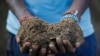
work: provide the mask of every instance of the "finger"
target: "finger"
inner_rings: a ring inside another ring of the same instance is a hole
[[[72,52],[72,53],[75,52],[75,49],[68,40],[63,40],[63,43],[67,51]]]
[[[58,53],[58,51],[54,43],[55,42],[50,42],[49,47],[52,51],[54,53]]]
[[[21,52],[24,53],[29,53],[29,49],[31,45],[30,42],[25,42],[21,48]]]
[[[59,52],[65,53],[66,51],[64,47],[63,42],[61,38],[56,38],[56,42],[59,50]]]
[[[75,45],[76,48],[80,47],[84,42],[84,39],[81,39],[77,40],[77,41]]]
[[[30,56],[37,56],[38,52],[39,53],[38,49],[39,51],[39,46],[35,44],[34,46],[33,44],[30,50]]]
[[[20,44],[21,40],[18,38],[16,38],[17,43]]]
[[[46,56],[47,54],[47,49],[45,48],[41,48],[40,51],[39,56]]]

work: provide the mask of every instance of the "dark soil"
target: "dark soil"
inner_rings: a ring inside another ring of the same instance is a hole
[[[53,40],[57,37],[59,37],[64,40],[65,39],[70,41],[73,46],[76,46],[74,45],[75,43],[76,42],[83,38],[83,34],[80,28],[76,22],[72,19],[65,19],[58,23],[54,24],[49,24],[37,18],[33,18],[35,19],[28,19],[22,23],[22,26],[21,26],[17,35],[17,38],[20,38],[22,40],[20,44],[22,47],[23,45],[23,43],[27,42],[31,42],[33,44],[37,44],[42,47],[47,47],[49,42]]]

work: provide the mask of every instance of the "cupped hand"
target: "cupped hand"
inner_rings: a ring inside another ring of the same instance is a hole
[[[84,39],[81,39],[76,42],[74,48],[73,45],[67,40],[63,40],[60,38],[56,38],[56,42],[50,42],[49,47],[52,51],[54,54],[60,53],[64,53],[68,52],[73,53],[75,52],[76,48],[80,47],[84,41]]]

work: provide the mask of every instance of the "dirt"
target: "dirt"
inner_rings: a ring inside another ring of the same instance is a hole
[[[27,42],[31,42],[32,44],[36,44],[42,47],[47,47],[49,42],[52,41],[56,40],[54,39],[58,37],[59,37],[64,40],[65,39],[70,41],[73,46],[76,46],[74,44],[78,41],[83,38],[83,34],[78,24],[77,25],[77,21],[76,23],[73,19],[65,19],[58,23],[54,24],[49,24],[37,18],[32,18],[34,19],[29,19],[24,21],[22,24],[22,25],[19,30],[17,36],[17,38],[20,38],[22,40],[20,44],[22,47],[23,45],[23,43]]]

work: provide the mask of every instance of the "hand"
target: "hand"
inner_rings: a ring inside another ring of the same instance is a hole
[[[30,56],[54,56],[56,55],[50,52],[52,51],[48,48],[44,48],[40,47],[37,45],[33,45],[32,47],[32,51],[30,51]]]
[[[77,23],[72,19],[68,18],[69,19],[65,19],[63,20],[58,24],[54,26],[58,28],[54,28],[55,32],[53,32],[51,31],[52,34],[55,36],[54,34],[56,34],[56,36],[61,36],[58,38],[59,37],[54,37],[47,35],[49,36],[48,38],[45,38],[41,34],[43,33],[40,34],[40,35],[39,34],[38,32],[38,35],[33,35],[34,33],[32,33],[35,31],[35,28],[31,31],[32,27],[31,25],[32,24],[34,23],[29,23],[31,24],[27,24],[27,23],[28,21],[25,21],[25,23],[23,27],[20,28],[18,35],[17,33],[17,38],[21,38],[19,40],[21,39],[22,40],[18,42],[20,42],[20,46],[23,48],[21,48],[22,52],[24,50],[28,50],[30,54],[30,56],[41,56],[39,55],[46,56],[55,56],[55,54],[59,53],[74,52],[75,52],[75,49],[81,45],[83,41],[83,35],[81,30]],[[21,30],[21,28],[22,30],[25,25],[26,27],[27,31],[26,33],[26,30],[25,31]],[[49,48],[44,47],[43,49],[42,46],[43,45],[48,46],[48,42],[49,42]],[[37,36],[37,39],[39,36],[41,36],[43,37],[41,37],[39,38],[43,40],[40,41],[39,39],[37,40],[35,40]],[[30,20],[29,22],[36,22],[36,23],[39,21]],[[60,34],[55,31],[59,31],[61,32]],[[31,34],[29,33],[28,32],[31,32],[32,32]],[[52,26],[51,28],[48,30],[52,29]],[[52,38],[49,39],[50,36]],[[31,26],[31,27],[29,27],[26,26]],[[54,41],[52,40],[53,38],[54,40]],[[39,26],[41,25],[36,25]],[[36,29],[37,30],[38,30],[40,29]],[[45,30],[44,32],[46,32]],[[50,31],[47,31],[49,32],[50,32]],[[49,33],[47,33],[49,34],[51,33]],[[34,38],[32,37],[34,36]],[[45,43],[44,42],[45,39]],[[45,44],[46,42],[47,44]],[[61,25],[63,26],[60,26]],[[60,29],[62,30],[59,30]],[[46,36],[46,33],[45,34]],[[33,44],[35,45],[32,45]]]
[[[29,53],[30,56],[47,56],[47,48],[43,48],[39,46],[36,44],[33,45],[29,42],[25,42],[22,47],[21,45],[20,48],[21,53],[26,53],[24,54]],[[17,41],[20,45],[20,39],[17,38]]]
[[[19,19],[20,24],[22,25],[23,21],[27,20],[28,19],[33,19],[34,17],[30,15],[25,15],[24,17],[20,18]]]
[[[84,39],[81,39],[75,43],[75,47],[73,47],[71,43],[67,40],[63,40],[60,38],[56,38],[56,45],[55,42],[51,42],[49,45],[49,48],[52,50],[53,54],[54,55],[58,53],[64,53],[69,52],[74,53],[76,49],[77,48],[81,46],[81,45],[84,41]]]
[[[71,43],[68,40],[62,40],[61,38],[56,38],[56,41],[55,42],[54,41],[50,42],[50,44],[49,44],[49,49],[46,48],[42,48],[40,49],[40,52],[37,45],[33,45],[33,50],[34,50],[34,52],[33,51],[31,56],[33,55],[34,56],[36,55],[36,56],[55,56],[56,54],[58,54],[58,53],[66,53],[66,52],[74,53],[76,49],[76,48],[80,47],[84,41],[84,39],[80,39],[79,41],[76,42],[75,47],[72,46]],[[37,52],[39,55],[37,55]],[[39,52],[39,53],[38,52]]]
[[[42,48],[35,44],[35,45],[31,45],[31,43],[27,42],[25,43],[22,48],[24,49],[20,51],[29,51],[29,52],[26,52],[29,53],[30,52],[30,56],[55,56],[55,54],[58,54],[58,53],[66,53],[66,52],[71,52],[71,53],[74,53],[75,52],[76,48],[80,47],[81,45],[84,42],[84,39],[81,39],[80,40],[76,42],[75,47],[72,46],[71,43],[68,40],[62,40],[61,38],[56,38],[56,42],[53,41],[52,42],[50,42],[49,47],[50,49],[48,50],[48,48]],[[19,39],[17,39],[17,42],[19,42]],[[30,50],[30,51],[29,50]],[[25,52],[24,52],[25,53]]]

